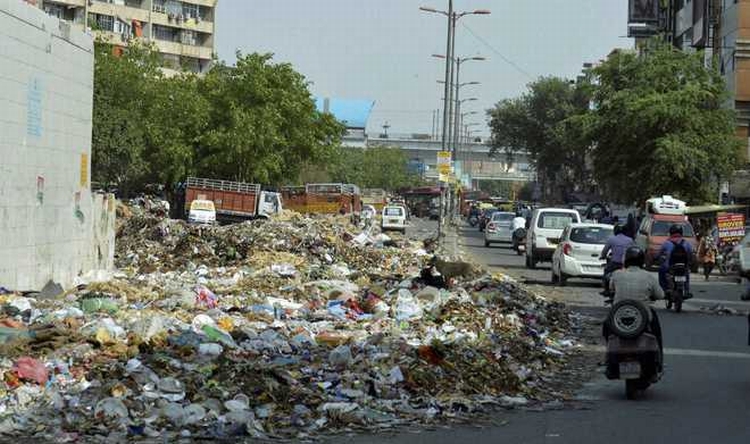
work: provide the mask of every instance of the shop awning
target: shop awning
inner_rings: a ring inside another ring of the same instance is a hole
[[[713,205],[691,206],[687,208],[685,213],[688,215],[694,215],[715,213],[735,211],[744,209],[747,205],[717,205]]]

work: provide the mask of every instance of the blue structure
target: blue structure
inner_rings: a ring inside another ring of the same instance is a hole
[[[316,106],[318,111],[331,113],[350,130],[358,130],[365,131],[368,120],[376,101],[370,100],[327,98],[316,98]]]

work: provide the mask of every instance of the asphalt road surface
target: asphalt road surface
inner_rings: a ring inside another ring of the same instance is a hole
[[[740,311],[749,309],[748,303],[738,300],[743,288],[730,280],[714,277],[707,283],[695,280],[693,291],[695,298],[686,305],[686,313],[666,312],[662,301],[657,306],[664,333],[666,374],[660,382],[650,387],[637,401],[627,401],[624,395],[624,382],[605,380],[600,368],[591,368],[590,380],[583,383],[573,407],[539,412],[523,411],[498,412],[497,425],[455,427],[417,433],[405,432],[389,435],[348,437],[341,442],[422,443],[555,443],[595,444],[672,442],[681,444],[704,443],[747,444],[750,440],[750,354],[747,319],[743,316],[721,316],[705,309],[719,304]],[[607,314],[603,305],[598,282],[571,279],[565,288],[551,286],[549,264],[541,264],[541,270],[525,270],[523,256],[517,256],[506,246],[484,247],[481,233],[467,227],[463,229],[460,244],[465,253],[494,271],[504,272],[530,284],[551,298],[567,300],[575,310],[602,318]]]

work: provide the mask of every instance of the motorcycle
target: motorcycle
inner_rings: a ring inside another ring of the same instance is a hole
[[[687,285],[689,269],[686,264],[677,263],[679,264],[674,264],[670,267],[668,275],[670,286],[666,296],[666,308],[670,309],[674,307],[675,312],[679,313],[682,309],[683,300],[690,299],[687,290]]]
[[[525,254],[526,250],[526,240],[527,234],[526,229],[522,228],[517,228],[513,233],[513,248],[519,256]]]
[[[657,336],[650,328],[651,309],[642,302],[634,300],[623,300],[616,303],[611,309],[605,322],[606,356],[606,377],[610,380],[625,380],[626,397],[630,400],[635,399],[638,392],[646,389],[661,378],[662,372],[662,352]]]

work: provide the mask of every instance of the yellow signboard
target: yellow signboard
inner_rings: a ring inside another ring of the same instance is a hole
[[[80,159],[80,187],[84,188],[88,186],[88,154],[82,152]]]

